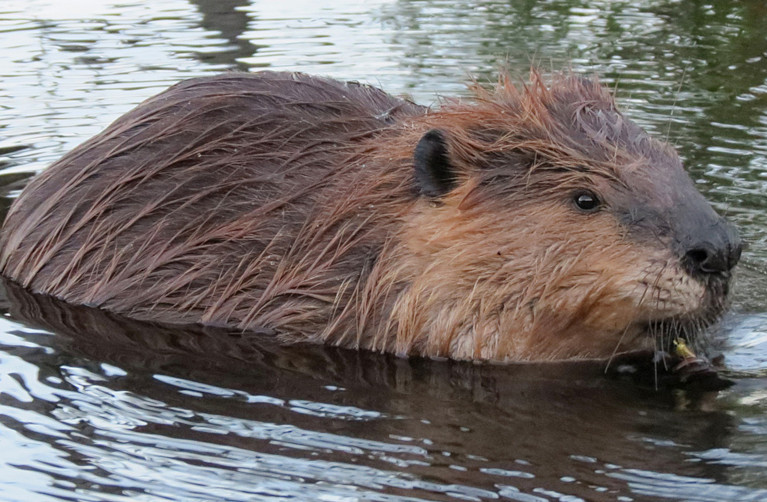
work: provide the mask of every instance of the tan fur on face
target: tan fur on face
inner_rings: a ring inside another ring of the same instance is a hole
[[[469,359],[532,360],[566,357],[606,357],[619,348],[636,348],[650,341],[643,338],[643,324],[696,310],[705,295],[703,286],[690,279],[670,255],[660,251],[648,255],[648,250],[628,240],[609,214],[582,215],[566,205],[566,199],[538,200],[524,208],[505,208],[496,201],[488,201],[489,206],[460,210],[461,189],[447,198],[441,208],[424,207],[404,227],[403,242],[412,255],[411,269],[414,276],[410,288],[399,298],[393,315],[398,319],[397,348],[398,353],[425,352]]]

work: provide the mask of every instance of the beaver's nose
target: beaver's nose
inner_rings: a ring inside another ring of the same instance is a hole
[[[740,258],[742,250],[742,243],[737,231],[732,225],[722,220],[718,225],[688,244],[683,260],[685,264],[692,273],[701,274],[720,274],[728,272],[736,265]]]

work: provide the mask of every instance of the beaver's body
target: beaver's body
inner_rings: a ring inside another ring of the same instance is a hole
[[[599,357],[646,344],[651,327],[665,323],[695,329],[711,321],[723,308],[730,271],[741,251],[736,234],[695,191],[674,152],[622,117],[606,92],[595,83],[570,76],[558,78],[548,90],[536,75],[530,86],[520,91],[507,82],[471,103],[449,102],[435,112],[370,87],[296,74],[265,72],[189,80],[153,97],[47,169],[27,187],[11,209],[2,234],[1,273],[30,290],[146,320],[222,325],[244,329],[270,329],[287,341],[310,340],[400,353],[505,360]]]

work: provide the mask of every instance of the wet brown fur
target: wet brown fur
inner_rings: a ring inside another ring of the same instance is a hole
[[[231,74],[183,82],[145,102],[47,169],[24,190],[9,212],[1,238],[0,272],[27,289],[139,319],[269,329],[287,341],[321,341],[347,347],[468,359],[518,360],[605,357],[616,351],[647,345],[647,323],[682,315],[699,317],[716,303],[704,283],[685,274],[665,239],[630,239],[624,226],[606,211],[581,215],[572,205],[572,190],[582,187],[619,194],[645,190],[654,204],[669,203],[664,183],[683,170],[674,151],[622,117],[608,92],[596,81],[560,74],[548,85],[534,71],[528,84],[516,85],[504,76],[494,90],[477,89],[474,100],[446,100],[438,110],[430,110],[371,87],[299,74],[266,72],[257,74]],[[413,176],[413,150],[424,133],[435,128],[445,132],[458,186],[441,198],[421,195]]]

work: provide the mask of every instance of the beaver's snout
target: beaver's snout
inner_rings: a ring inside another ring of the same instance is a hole
[[[719,215],[697,189],[679,164],[678,168],[672,168],[665,172],[669,177],[658,176],[654,189],[655,194],[665,191],[666,202],[651,209],[655,216],[637,223],[651,233],[666,230],[672,248],[686,272],[695,278],[706,281],[710,279],[729,279],[731,271],[739,261],[743,245],[737,229],[723,217]]]
[[[693,275],[702,276],[719,275],[726,274],[732,270],[739,261],[742,250],[742,242],[735,227],[722,218],[717,217],[715,222],[704,225],[698,225],[688,230],[687,234],[681,243],[684,253],[682,260],[688,271]]]

